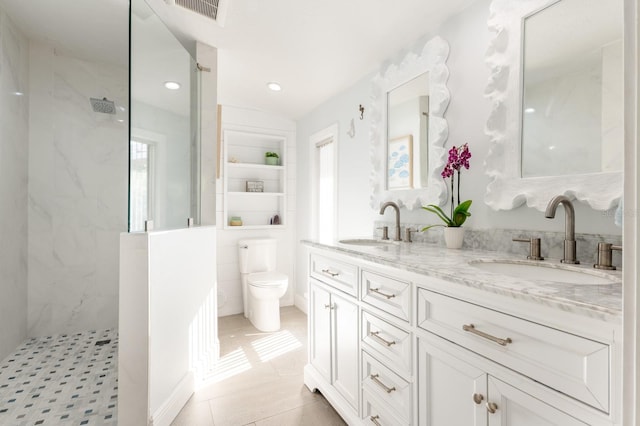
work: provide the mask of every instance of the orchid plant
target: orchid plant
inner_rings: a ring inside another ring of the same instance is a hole
[[[469,161],[471,154],[468,148],[468,144],[465,144],[459,147],[454,146],[449,150],[448,157],[448,161],[441,174],[444,180],[451,178],[451,200],[450,213],[448,216],[438,205],[430,204],[421,208],[435,214],[444,222],[444,225],[431,225],[424,228],[420,231],[425,231],[435,226],[460,227],[472,213],[468,212],[473,200],[467,200],[460,203],[460,183],[461,179],[460,174],[462,169],[469,169]],[[456,176],[457,178],[457,205],[454,206],[456,199]]]

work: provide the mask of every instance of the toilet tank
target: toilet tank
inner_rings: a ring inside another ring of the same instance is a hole
[[[238,241],[239,259],[239,263],[240,273],[247,273],[275,271],[276,267],[277,243],[276,239],[266,238],[256,238],[252,239],[243,239]]]

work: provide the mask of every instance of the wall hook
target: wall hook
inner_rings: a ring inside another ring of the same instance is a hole
[[[363,120],[364,113],[365,109],[362,105],[361,103],[359,106],[360,118],[360,120]]]

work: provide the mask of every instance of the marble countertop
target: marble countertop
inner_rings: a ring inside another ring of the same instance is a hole
[[[591,265],[565,265],[555,258],[542,261],[546,267],[577,270],[600,277],[613,279],[618,282],[612,284],[592,285],[563,283],[511,276],[487,271],[474,267],[473,263],[478,261],[493,262],[504,260],[510,263],[536,263],[511,254],[488,251],[464,250],[452,250],[436,244],[396,242],[377,246],[362,246],[339,243],[320,243],[315,241],[305,240],[301,243],[311,247],[326,249],[376,263],[446,280],[454,283],[520,299],[538,303],[587,316],[615,322],[622,322],[622,271],[603,271],[594,269]]]

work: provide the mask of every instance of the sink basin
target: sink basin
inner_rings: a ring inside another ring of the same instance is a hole
[[[342,244],[361,246],[368,246],[372,247],[379,246],[393,245],[393,241],[362,238],[354,238],[352,239],[345,239],[337,241]]]
[[[620,283],[620,280],[614,276],[609,277],[602,273],[597,271],[585,270],[570,268],[564,265],[539,263],[526,263],[514,261],[481,261],[469,261],[470,266],[489,272],[530,280],[539,280],[578,285],[603,285]]]

